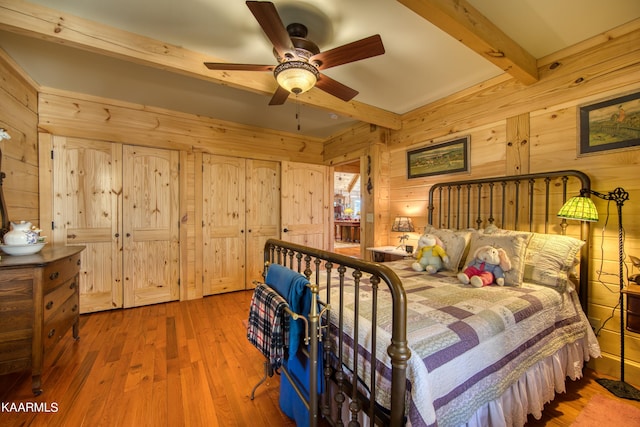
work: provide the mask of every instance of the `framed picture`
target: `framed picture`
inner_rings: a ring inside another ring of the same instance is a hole
[[[640,145],[640,92],[606,100],[579,108],[579,154],[590,154],[615,149],[626,148]]]
[[[409,179],[414,178],[435,175],[463,172],[469,172],[469,136],[459,138],[436,145],[422,148],[407,152],[407,176]]]

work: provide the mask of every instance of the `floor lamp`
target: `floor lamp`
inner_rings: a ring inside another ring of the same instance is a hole
[[[624,296],[623,292],[624,288],[624,278],[623,274],[624,260],[624,245],[622,219],[622,207],[625,201],[629,200],[629,194],[623,189],[619,187],[605,194],[588,189],[582,189],[579,196],[573,197],[566,202],[558,213],[558,217],[583,221],[593,222],[598,221],[598,212],[593,202],[588,195],[594,195],[602,199],[615,202],[617,207],[618,221],[619,265],[619,299],[620,321],[620,380],[598,379],[596,381],[616,396],[622,398],[640,401],[640,391],[631,385],[625,382],[625,358],[624,353],[625,343]]]

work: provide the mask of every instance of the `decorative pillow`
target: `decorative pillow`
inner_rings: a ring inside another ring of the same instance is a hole
[[[427,226],[425,229],[425,234],[432,234],[438,237],[442,241],[445,250],[449,258],[449,262],[445,264],[445,269],[456,272],[461,268],[460,264],[466,254],[471,236],[472,232],[468,230],[437,229],[431,226]]]
[[[484,234],[474,233],[471,238],[469,249],[464,266],[466,266],[473,261],[473,255],[478,248],[482,246],[488,245],[504,249],[508,256],[511,262],[512,268],[505,273],[505,286],[521,286],[524,273],[524,257],[528,242],[531,237],[531,233],[525,232],[509,232],[509,234]]]
[[[569,236],[534,233],[529,243],[525,254],[524,265],[524,281],[535,283],[555,288],[561,292],[565,291],[571,274],[576,264],[576,259],[578,254],[585,242]]]
[[[500,228],[494,224],[490,224],[485,228],[483,230],[483,234],[502,235],[510,235],[521,236],[527,239],[530,239],[533,233],[532,232],[504,229]]]

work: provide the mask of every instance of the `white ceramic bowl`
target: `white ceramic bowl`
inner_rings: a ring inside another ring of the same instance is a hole
[[[47,242],[43,242],[39,243],[20,245],[0,245],[1,250],[9,255],[27,255],[34,254],[40,251],[44,246]]]

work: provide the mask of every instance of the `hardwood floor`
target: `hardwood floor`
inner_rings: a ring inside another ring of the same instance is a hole
[[[361,257],[360,251],[360,247],[358,246],[355,246],[351,247],[335,247],[334,252],[354,257]]]
[[[636,401],[621,399],[616,397],[595,381],[600,377],[597,373],[590,369],[585,369],[583,377],[576,381],[567,380],[565,393],[557,394],[555,399],[551,402],[546,404],[542,416],[541,420],[535,420],[530,414],[526,427],[539,427],[543,426],[552,427],[566,427],[572,424],[589,401],[594,395],[599,394],[612,399],[618,400],[627,404],[640,408],[640,402]]]
[[[53,348],[45,362],[42,396],[34,397],[31,392],[30,376],[26,373],[0,376],[0,402],[4,405],[37,402],[56,412],[0,412],[0,424],[5,427],[22,426],[248,426],[294,426],[293,422],[281,413],[278,405],[279,377],[275,376],[259,387],[253,401],[249,398],[252,388],[263,375],[263,356],[246,340],[246,330],[242,323],[247,318],[251,291],[241,291],[190,301],[169,303],[81,316],[80,341],[74,342],[69,335]],[[537,421],[530,417],[529,427],[570,425],[592,396],[597,393],[614,397],[595,382],[596,374],[588,370],[582,380],[568,383],[568,391],[546,406],[542,420]],[[625,401],[639,407],[640,403]]]
[[[12,412],[0,414],[2,426],[265,426],[269,425],[290,426],[296,425],[281,413],[278,406],[279,380],[275,375],[257,389],[255,400],[250,400],[251,389],[262,378],[264,357],[248,342],[242,321],[247,318],[251,292],[237,292],[203,299],[85,315],[81,316],[80,339],[77,343],[67,336],[55,347],[46,361],[43,379],[43,394],[37,397],[32,396],[30,377],[26,375],[8,375],[0,378],[0,401],[9,403],[38,402],[59,408],[55,413]]]

